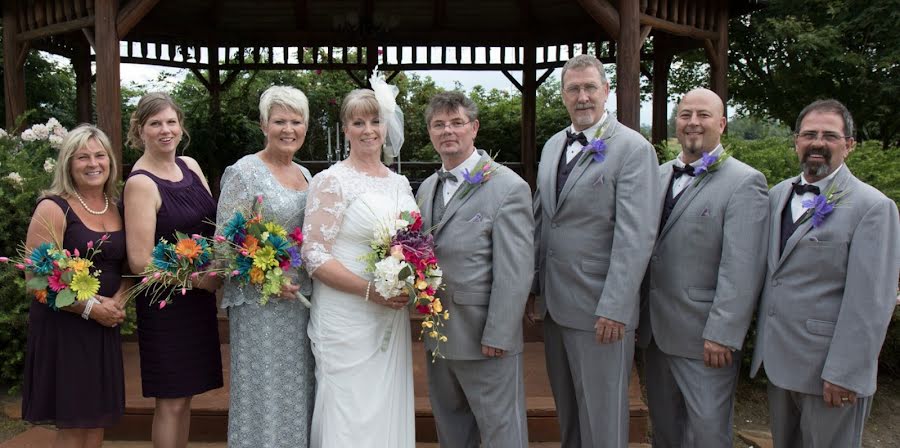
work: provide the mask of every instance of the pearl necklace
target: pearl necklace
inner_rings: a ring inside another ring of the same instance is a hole
[[[74,193],[76,197],[87,212],[93,215],[101,215],[105,214],[108,210],[109,206],[109,202],[108,197],[105,192],[103,193],[105,202],[104,208],[100,211],[96,211],[88,207],[88,206],[81,196],[76,191]]]

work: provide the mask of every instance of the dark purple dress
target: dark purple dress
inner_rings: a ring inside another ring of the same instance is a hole
[[[24,373],[22,409],[23,420],[39,424],[54,424],[60,428],[98,428],[114,426],[123,414],[125,405],[123,365],[119,327],[105,327],[92,320],[83,320],[80,315],[62,310],[53,310],[35,300],[30,305],[27,345]],[[99,295],[112,297],[120,286],[122,269],[126,256],[124,231],[108,232],[109,237],[92,260],[96,269],[101,269]],[[65,200],[57,196],[45,198],[54,202],[66,213],[66,228],[63,238],[63,248],[86,254],[88,241],[98,241],[104,233],[88,229],[71,209]]]
[[[142,296],[137,298],[136,305],[143,397],[176,398],[191,396],[224,386],[218,329],[216,299],[213,293],[200,289],[192,289],[185,296],[179,295],[163,309],[150,305],[150,297]],[[156,183],[162,202],[157,217],[154,245],[162,237],[174,243],[176,230],[189,235],[196,233],[210,237],[214,236],[216,203],[197,175],[179,158],[175,160],[183,175],[183,180],[176,182],[168,181],[143,170],[134,171],[128,176],[145,175]]]

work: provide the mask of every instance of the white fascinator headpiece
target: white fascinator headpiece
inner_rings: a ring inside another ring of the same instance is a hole
[[[397,158],[404,141],[404,116],[402,111],[397,104],[396,100],[399,90],[396,86],[387,83],[383,75],[378,72],[378,67],[376,66],[369,80],[379,106],[381,119],[384,123],[386,131],[384,153],[391,158]]]

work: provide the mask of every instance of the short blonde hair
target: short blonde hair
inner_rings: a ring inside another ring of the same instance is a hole
[[[83,124],[70,131],[63,139],[59,153],[50,188],[42,192],[42,198],[53,195],[65,197],[74,197],[77,191],[71,172],[71,162],[75,153],[79,150],[87,146],[90,140],[94,140],[106,151],[109,162],[109,174],[103,189],[112,202],[116,203],[119,195],[118,186],[118,163],[112,152],[110,141],[104,132],[95,126],[88,124]]]
[[[355,89],[346,95],[343,99],[340,114],[342,124],[346,126],[353,117],[358,115],[367,116],[371,115],[380,116],[380,111],[379,104],[372,89]]]
[[[141,151],[144,151],[144,144],[140,136],[142,128],[151,117],[170,107],[175,112],[181,128],[185,142],[185,149],[189,144],[190,140],[190,136],[184,122],[184,114],[182,110],[169,95],[163,92],[152,92],[146,94],[140,99],[136,108],[131,115],[127,137],[128,143],[133,147]]]
[[[269,115],[274,107],[281,107],[291,111],[300,115],[303,119],[308,124],[309,111],[308,100],[306,96],[301,90],[288,86],[271,86],[263,92],[260,98],[259,106],[260,118],[260,123],[264,124],[268,123]]]

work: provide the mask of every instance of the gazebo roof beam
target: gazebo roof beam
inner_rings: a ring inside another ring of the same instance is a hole
[[[578,2],[585,11],[602,27],[604,32],[610,36],[618,36],[620,27],[619,16],[617,9],[610,4],[608,0],[578,0]]]
[[[117,22],[116,26],[118,35],[120,39],[124,38],[157,4],[160,0],[134,0],[125,5],[119,12],[117,16]]]
[[[26,41],[43,38],[75,31],[88,26],[94,26],[94,16],[89,16],[72,20],[52,24],[28,30],[18,34],[17,39],[21,41]]]
[[[295,19],[296,25],[298,30],[306,30],[308,26],[308,7],[307,0],[294,0],[294,9]]]
[[[657,30],[666,32],[673,35],[690,37],[701,41],[705,39],[716,40],[719,38],[717,32],[703,30],[692,26],[682,25],[652,16],[645,14],[640,14],[640,24],[649,26]]]

